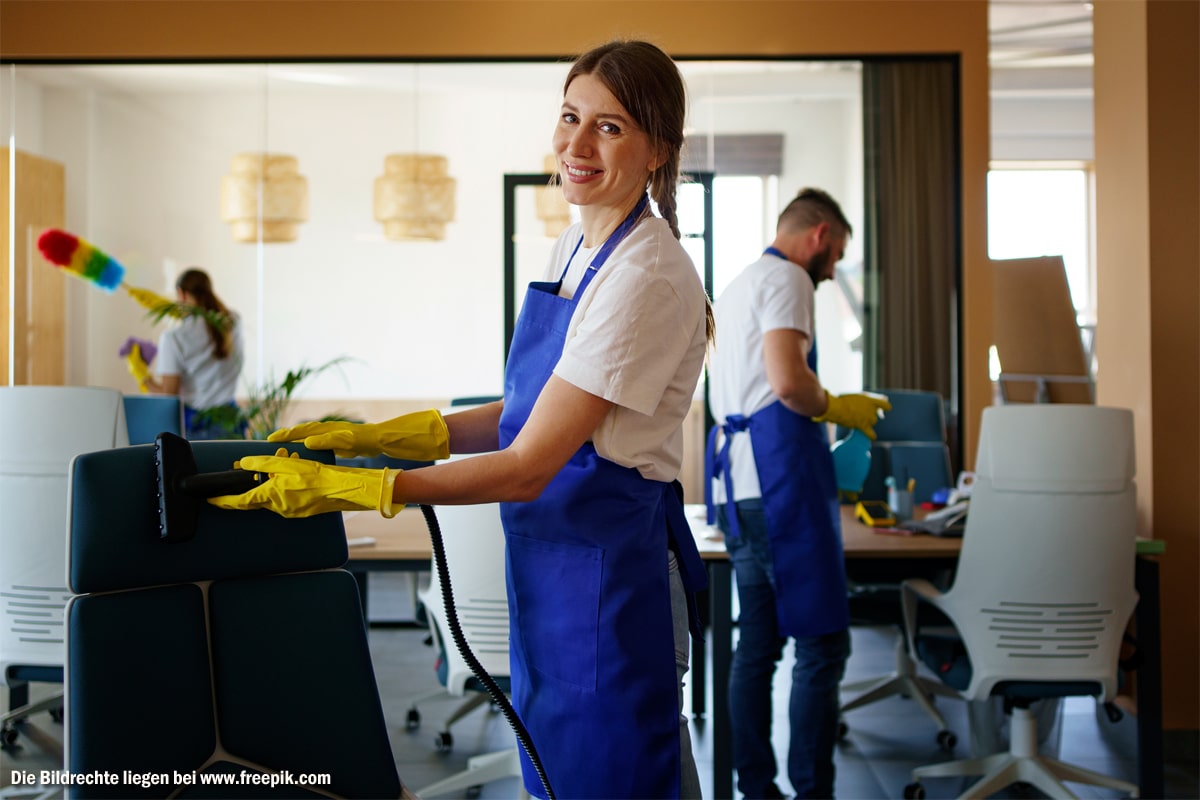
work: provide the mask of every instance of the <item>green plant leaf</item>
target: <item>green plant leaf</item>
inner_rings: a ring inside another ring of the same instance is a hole
[[[230,329],[233,320],[227,315],[195,305],[178,302],[164,302],[149,310],[146,316],[156,323],[162,322],[165,318],[184,319],[195,317],[201,318],[210,323],[223,333]]]
[[[236,408],[228,406],[220,406],[201,411],[198,416],[203,420],[223,425],[231,430],[239,430],[244,423],[249,438],[263,440],[272,432],[280,427],[280,422],[298,388],[306,381],[333,367],[339,367],[351,359],[345,356],[341,356],[314,367],[303,365],[287,372],[281,381],[270,380],[258,387],[252,387],[248,390],[245,403]],[[332,415],[322,419],[343,419]]]

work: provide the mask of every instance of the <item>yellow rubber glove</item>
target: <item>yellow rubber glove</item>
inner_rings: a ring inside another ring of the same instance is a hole
[[[288,458],[286,449],[281,448],[274,456],[249,456],[234,463],[236,469],[268,473],[270,478],[246,493],[209,498],[208,502],[223,509],[234,510],[267,509],[287,518],[299,518],[334,511],[378,510],[386,519],[395,516],[392,499],[394,483],[399,470],[350,468],[324,464],[300,458],[294,453]]]
[[[171,301],[149,290],[123,285],[127,292],[135,301],[150,311],[155,311],[160,308],[178,305]],[[182,316],[177,310],[168,310],[166,315],[178,318]]]
[[[136,342],[130,345],[130,351],[125,358],[130,373],[138,383],[140,391],[144,394],[148,392],[147,382],[150,376],[149,366],[142,357],[140,347]]]
[[[827,408],[823,414],[812,419],[817,422],[829,422],[862,431],[870,440],[875,440],[874,426],[881,417],[883,412],[890,411],[892,407],[887,398],[881,395],[862,393],[835,395],[826,392],[827,400]]]
[[[382,454],[396,458],[421,461],[429,461],[447,458],[449,454],[449,433],[442,415],[437,410],[427,410],[403,415],[382,423],[308,422],[275,431],[268,436],[268,442],[291,442],[302,441],[307,448],[315,450],[334,450],[337,456],[344,458],[359,456],[373,457]]]

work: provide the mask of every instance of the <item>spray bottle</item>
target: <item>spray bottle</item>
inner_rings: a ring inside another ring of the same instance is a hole
[[[833,458],[839,497],[842,502],[855,502],[862,489],[870,467],[871,453],[871,440],[861,431],[853,429],[846,437],[834,443],[830,450]]]

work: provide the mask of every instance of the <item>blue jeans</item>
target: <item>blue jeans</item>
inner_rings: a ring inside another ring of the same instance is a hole
[[[222,417],[212,417],[206,416],[207,409],[201,410],[184,405],[184,437],[190,441],[205,440],[245,439],[247,428],[245,421],[234,421],[233,417],[239,408],[234,401],[221,407],[231,422],[225,424]]]
[[[718,525],[726,535],[726,546],[735,572],[740,609],[737,622],[739,637],[731,668],[729,692],[734,761],[740,791],[749,799],[782,797],[775,781],[777,766],[770,738],[772,718],[772,679],[788,638],[779,634],[775,592],[775,580],[762,501],[757,499],[736,503],[741,537],[730,538],[724,506],[718,508]],[[835,772],[833,758],[839,719],[839,686],[850,651],[849,630],[812,637],[796,637],[794,644],[795,659],[789,703],[790,732],[787,761],[788,776],[797,798],[833,798]]]

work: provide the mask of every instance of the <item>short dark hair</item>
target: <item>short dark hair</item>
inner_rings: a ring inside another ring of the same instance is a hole
[[[803,188],[785,208],[779,218],[777,228],[796,231],[809,229],[823,222],[840,229],[847,236],[852,235],[852,228],[836,200],[824,190],[813,188]]]

